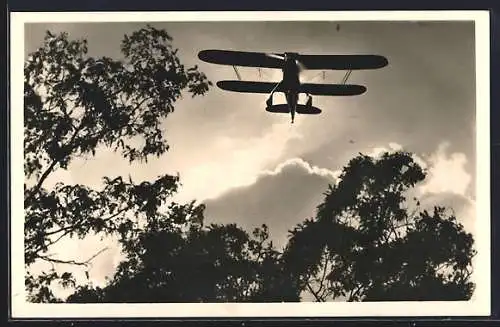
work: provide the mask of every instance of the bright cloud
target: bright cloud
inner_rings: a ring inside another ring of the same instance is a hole
[[[258,175],[269,163],[278,159],[282,154],[288,141],[301,138],[300,134],[288,123],[275,123],[269,131],[261,136],[248,139],[232,139],[225,137],[219,137],[216,143],[219,153],[224,153],[224,156],[214,156],[200,164],[191,167],[182,172],[182,188],[175,200],[187,200],[193,197],[199,200],[213,198],[232,188],[249,185],[255,182]]]
[[[297,166],[303,168],[307,173],[331,178],[334,182],[340,175],[342,171],[333,171],[325,168],[321,168],[316,166],[314,166],[300,158],[292,158],[281,163],[277,165],[274,170],[266,170],[261,173],[263,175],[277,175],[283,172],[287,167],[292,166]]]
[[[289,230],[299,223],[314,215],[316,207],[323,199],[328,186],[336,181],[339,172],[315,166],[300,158],[293,158],[276,165],[274,169],[261,171],[255,178],[254,182],[249,185],[232,188],[220,196],[206,201],[206,221],[212,223],[236,223],[246,230],[250,230],[262,224],[266,224],[269,228],[273,242],[278,248],[286,245]]]
[[[467,162],[467,158],[465,154],[456,152],[454,153],[448,154],[449,143],[445,142],[439,146],[437,151],[428,158],[429,163],[428,178],[426,183],[421,186],[421,193],[437,193],[448,192],[461,195],[465,195],[471,182],[472,176],[465,170],[465,165]]]
[[[466,170],[467,157],[464,153],[456,152],[450,153],[449,149],[450,145],[449,142],[442,142],[432,154],[419,156],[414,153],[413,157],[415,161],[427,170],[427,178],[417,187],[409,191],[407,195],[409,199],[415,196],[420,199],[421,209],[432,210],[437,205],[451,209],[453,213],[468,232],[475,233],[476,211],[476,202],[473,197],[469,193],[469,188],[472,178],[471,174]]]
[[[403,149],[402,145],[399,144],[394,142],[388,143],[388,147],[383,147],[385,146],[380,147],[376,147],[371,150],[367,155],[375,158],[379,158],[382,155],[387,152],[392,152],[399,151]]]

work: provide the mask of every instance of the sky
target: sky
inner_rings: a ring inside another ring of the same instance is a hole
[[[150,23],[154,27],[164,29],[173,37],[173,45],[179,49],[179,58],[188,66],[196,65],[213,81],[236,78],[232,67],[207,64],[198,60],[197,53],[204,49],[226,49],[273,52],[294,51],[306,54],[379,54],[388,58],[390,64],[383,69],[352,72],[348,83],[366,85],[367,93],[353,97],[314,97],[313,104],[324,111],[318,116],[298,116],[293,126],[288,115],[271,114],[264,111],[266,95],[233,93],[214,88],[205,96],[193,99],[187,97],[177,103],[175,113],[168,117],[164,124],[171,149],[167,154],[144,165],[132,166],[105,148],[101,149],[94,158],[77,160],[66,170],[56,171],[46,183],[46,187],[61,181],[99,187],[103,176],[131,175],[135,179],[152,179],[161,174],[179,172],[183,186],[176,198],[181,201],[198,200],[206,203],[206,222],[237,223],[248,230],[266,223],[277,246],[285,245],[288,229],[314,214],[315,208],[321,201],[329,183],[334,183],[340,169],[359,152],[376,155],[382,151],[402,149],[412,152],[429,170],[428,179],[416,189],[425,207],[442,204],[451,206],[459,219],[469,231],[474,232],[475,210],[475,89],[474,24],[467,22],[341,22],[339,31],[335,22],[178,22],[174,23]],[[119,46],[123,35],[144,27],[146,23],[101,23],[43,24],[25,25],[25,57],[41,45],[45,31],[68,32],[70,38],[87,38],[90,56],[120,57]],[[63,247],[53,250],[63,257],[78,254],[83,258],[90,257],[107,243],[110,249],[95,259],[90,275],[95,284],[103,284],[105,276],[111,276],[121,257],[112,239],[97,243],[94,236],[82,241],[66,241]],[[247,68],[239,70],[244,80],[279,80],[281,73],[275,70],[264,70],[261,78],[257,69]],[[327,72],[324,82],[317,72],[305,72],[303,81],[340,83],[344,72]]]

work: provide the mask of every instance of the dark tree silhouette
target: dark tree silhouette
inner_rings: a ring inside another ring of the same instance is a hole
[[[106,234],[120,234],[122,238],[130,237],[140,229],[138,223],[159,216],[158,209],[178,188],[178,176],[168,175],[160,176],[154,181],[135,182],[121,178],[104,178],[104,188],[97,190],[81,185],[67,185],[60,183],[52,190],[44,188],[44,182],[56,169],[66,169],[73,159],[93,155],[98,148],[108,148],[130,161],[146,161],[152,156],[160,156],[169,149],[161,123],[174,109],[174,105],[184,91],[195,96],[205,94],[211,84],[196,67],[187,68],[182,65],[171,43],[172,39],[165,31],[148,26],[124,37],[121,46],[124,60],[118,61],[107,57],[95,58],[87,56],[87,40],[70,40],[65,32],[56,36],[47,31],[42,47],[30,54],[24,68],[24,141],[25,151],[24,170],[27,181],[24,186],[25,220],[25,261],[27,267],[39,259],[56,264],[62,263],[84,265],[88,262],[61,260],[47,255],[48,248],[66,237],[83,237],[90,232]],[[32,301],[55,301],[50,289],[52,282],[58,278],[65,286],[75,283],[70,273],[57,274],[54,270],[39,276],[26,275],[26,284]]]
[[[134,240],[129,240],[123,243],[127,256],[119,266],[114,278],[103,288],[94,288],[87,286],[78,287],[76,292],[67,299],[68,302],[78,303],[101,302],[161,302],[260,302],[279,301],[285,298],[291,301],[299,301],[298,289],[289,287],[284,289],[279,255],[268,238],[268,231],[266,225],[256,229],[250,235],[233,224],[203,226],[203,205],[197,206],[192,205],[173,205],[172,215],[150,223]]]
[[[103,288],[79,287],[76,293],[68,298],[68,302],[265,302],[298,301],[308,293],[318,301],[341,299],[349,301],[432,300],[462,300],[470,298],[474,286],[470,281],[473,238],[444,208],[436,207],[432,213],[419,209],[418,199],[406,200],[407,191],[425,178],[425,173],[408,152],[385,153],[380,159],[361,155],[352,160],[344,170],[337,184],[330,186],[323,203],[318,206],[317,216],[302,223],[293,232],[284,253],[277,252],[269,241],[266,225],[249,235],[234,225],[217,225],[203,226],[203,206],[173,206],[170,215],[157,220],[153,219],[136,240],[128,239],[123,244],[128,258],[121,263],[113,279]]]
[[[407,191],[426,178],[425,172],[412,158],[411,154],[403,152],[385,153],[379,160],[362,154],[351,160],[341,175],[339,183],[329,187],[323,203],[318,206],[316,217],[305,221],[293,231],[283,259],[288,270],[303,290],[310,293],[318,301],[341,299],[350,301],[443,300],[465,300],[471,297],[475,285],[470,280],[472,258],[475,254],[472,235],[465,232],[462,225],[458,223],[454,215],[441,207],[435,207],[432,212],[420,210],[417,198],[406,199]]]

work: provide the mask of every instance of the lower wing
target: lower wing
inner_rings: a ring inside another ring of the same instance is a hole
[[[222,89],[228,91],[248,93],[267,93],[265,94],[271,93],[278,83],[278,82],[273,83],[271,82],[265,82],[243,81],[236,81],[230,80],[232,81],[218,81],[217,86]],[[282,91],[281,85],[274,91]]]
[[[328,96],[350,96],[363,94],[366,90],[366,87],[361,85],[343,84],[315,84],[305,83],[300,86],[300,93],[307,93],[311,95]]]
[[[300,85],[299,93],[307,93],[313,95],[336,96],[350,96],[363,94],[366,90],[366,87],[361,85],[341,84],[312,84],[306,83]],[[222,89],[228,91],[247,93],[263,93],[268,94],[274,90],[276,92],[281,92],[285,91],[281,83],[276,89],[277,82],[267,82],[245,81],[227,80],[225,81],[218,81],[217,86]]]

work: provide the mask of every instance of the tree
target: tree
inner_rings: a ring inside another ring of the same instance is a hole
[[[44,182],[56,169],[66,169],[75,158],[94,155],[97,148],[108,148],[130,161],[147,161],[150,157],[163,155],[169,148],[161,123],[174,109],[174,105],[184,91],[194,96],[206,94],[211,84],[196,67],[187,68],[180,62],[170,36],[164,31],[149,26],[125,36],[120,46],[124,59],[120,61],[108,57],[96,58],[87,56],[87,40],[70,40],[65,32],[58,35],[47,32],[42,47],[29,55],[24,67],[24,141],[25,153],[24,168],[26,180],[24,187],[25,219],[25,260],[27,268],[38,260],[59,264],[85,265],[85,262],[59,260],[46,254],[49,247],[68,237],[83,237],[90,232],[120,235],[123,240],[131,237],[141,230],[139,225],[160,215],[159,209],[177,189],[179,177],[174,175],[159,176],[155,181],[134,182],[130,179],[104,177],[102,189],[92,189],[83,185],[67,185],[59,182],[53,190],[44,188]],[[57,279],[67,286],[75,282],[70,273],[58,274],[52,271],[38,276],[26,275],[26,284],[32,301],[55,301],[49,286]]]
[[[94,288],[87,286],[78,287],[76,292],[66,300],[74,303],[105,302],[140,302],[153,303],[192,302],[260,302],[279,301],[287,297],[290,301],[299,301],[299,295],[296,288],[283,289],[283,283],[278,283],[282,276],[279,253],[274,249],[265,225],[254,230],[251,235],[233,224],[223,225],[214,224],[203,226],[203,205],[196,206],[192,203],[188,205],[172,205],[171,216],[150,223],[134,240],[129,240],[123,243],[127,257],[119,266],[112,280],[103,288]],[[190,223],[185,225],[186,217]]]
[[[475,253],[472,235],[466,232],[453,214],[441,207],[435,207],[433,211],[421,210],[418,199],[407,199],[408,191],[424,179],[427,173],[412,159],[411,154],[403,152],[387,153],[377,159],[362,154],[351,160],[343,170],[338,183],[329,187],[323,203],[318,206],[316,216],[295,227],[283,256],[283,260],[302,290],[309,293],[318,301],[344,299],[348,301],[447,300],[469,300],[475,286],[470,280],[472,270],[471,260]]]

